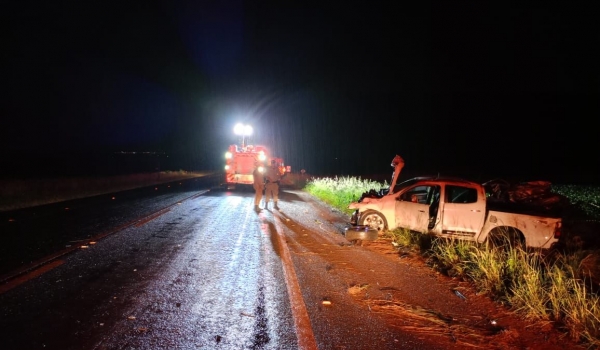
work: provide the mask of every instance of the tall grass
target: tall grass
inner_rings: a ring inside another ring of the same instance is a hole
[[[390,238],[394,245],[397,246],[409,248],[417,250],[426,250],[429,246],[430,241],[431,237],[413,232],[407,229],[398,228],[384,233],[384,236]]]
[[[333,178],[314,178],[308,181],[303,190],[320,199],[329,205],[345,213],[352,213],[347,207],[350,203],[359,199],[362,194],[372,189],[378,190],[390,186],[385,183],[353,177],[337,177]]]
[[[573,339],[587,343],[591,347],[600,347],[600,302],[597,281],[593,281],[593,272],[600,261],[600,252],[580,249],[550,254],[546,251],[530,251],[518,246],[513,246],[506,244],[480,244],[463,240],[442,239],[401,229],[385,232],[385,236],[391,239],[395,246],[417,250],[432,261],[433,268],[449,275],[470,281],[476,289],[508,307],[524,317],[533,321],[552,323]],[[379,190],[387,185],[358,178],[311,179],[305,188],[306,191],[339,209],[344,210],[353,201],[357,200],[361,194],[372,189]],[[585,186],[582,190],[587,204],[587,211],[593,213],[597,202],[600,206],[600,191]],[[583,200],[571,198],[577,195],[577,186],[561,186],[559,194],[566,195],[573,204]]]
[[[589,278],[585,278],[585,272],[577,262],[583,262],[590,257],[591,252],[583,257],[575,255],[548,255],[541,251],[527,251],[519,247],[508,246],[498,247],[461,240],[434,238],[430,248],[426,252],[434,261],[433,268],[448,275],[470,281],[477,290],[486,294],[492,299],[505,305],[517,313],[530,320],[550,323],[554,323],[576,341],[584,341],[593,346],[600,346],[600,299]]]

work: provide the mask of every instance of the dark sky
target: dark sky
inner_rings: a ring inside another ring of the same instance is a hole
[[[170,155],[170,166],[193,170],[221,169],[226,146],[238,141],[232,131],[236,122],[250,123],[256,129],[251,142],[268,146],[290,166],[320,175],[391,174],[390,162],[397,153],[406,160],[405,173],[414,175],[436,173],[471,177],[480,180],[502,177],[559,182],[598,182],[597,169],[600,164],[597,120],[599,115],[600,75],[598,49],[600,31],[593,8],[551,0],[538,5],[490,1],[445,1],[395,5],[390,1],[353,2],[349,1],[170,1],[19,1],[2,9],[2,90],[0,139],[4,157],[11,168],[22,167],[23,159],[34,163],[41,156],[139,151],[165,152]],[[47,163],[41,162],[36,171],[43,173]]]

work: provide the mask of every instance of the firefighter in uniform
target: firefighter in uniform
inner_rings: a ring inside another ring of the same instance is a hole
[[[271,160],[271,166],[267,170],[265,178],[266,186],[265,205],[265,209],[266,209],[270,200],[272,199],[274,204],[274,208],[278,210],[278,199],[279,187],[281,176],[277,165],[275,160]]]
[[[262,199],[264,188],[265,190],[265,178],[263,172],[260,168],[261,168],[261,163],[257,161],[255,163],[255,168],[253,172],[253,186],[255,191],[254,204],[254,209],[258,212],[260,209],[259,204]],[[266,209],[266,204],[265,207]]]

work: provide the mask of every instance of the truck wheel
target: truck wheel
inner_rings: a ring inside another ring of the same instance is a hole
[[[526,246],[524,237],[519,231],[513,228],[508,227],[497,227],[491,231],[488,235],[488,240],[489,244],[493,247],[501,247],[510,248],[508,247],[516,248],[525,249]]]
[[[387,225],[386,219],[380,212],[373,210],[367,210],[361,214],[358,224],[368,226],[380,232],[386,229]]]

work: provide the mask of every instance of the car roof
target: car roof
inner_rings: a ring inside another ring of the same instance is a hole
[[[417,184],[421,182],[430,182],[428,181],[442,182],[450,184],[454,184],[458,185],[462,184],[473,185],[479,185],[478,183],[464,179],[460,178],[453,177],[437,176],[422,176],[418,177],[415,177],[402,182],[396,185],[405,187],[401,185],[409,186],[413,184]]]

